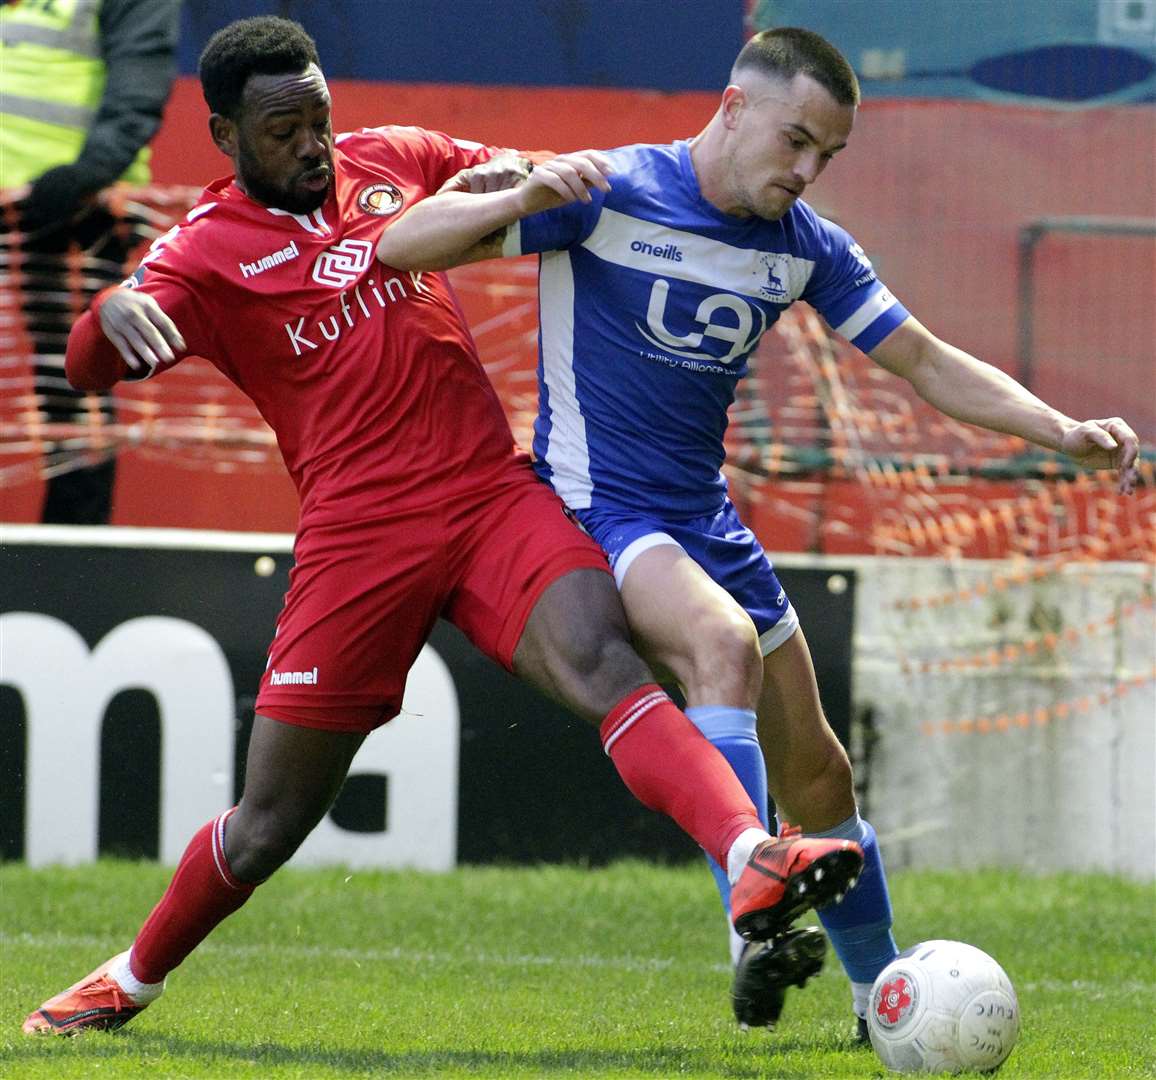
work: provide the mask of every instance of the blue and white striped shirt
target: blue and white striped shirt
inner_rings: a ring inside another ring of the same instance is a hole
[[[905,319],[908,313],[878,280],[865,254],[849,234],[799,200],[780,221],[735,217],[719,211],[702,196],[685,140],[671,145],[635,145],[608,152],[614,170],[609,193],[594,191],[592,204],[575,203],[525,218],[508,232],[505,254],[540,253],[539,411],[533,440],[537,469],[570,507],[619,506],[685,517],[713,514],[722,507],[726,488],[721,472],[728,408],[760,337],[795,299],[811,303],[841,335],[868,352]]]

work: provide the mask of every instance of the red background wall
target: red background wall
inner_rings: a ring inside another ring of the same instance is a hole
[[[872,257],[881,276],[914,313],[938,334],[1008,370],[1016,370],[1016,244],[1021,227],[1049,214],[1150,217],[1156,214],[1156,129],[1151,108],[1122,107],[1080,111],[1000,106],[961,101],[867,100],[851,143],[807,197],[815,207],[849,227]],[[1156,245],[1149,241],[1060,239],[1040,245],[1040,389],[1059,407],[1089,415],[1125,414],[1149,441],[1156,439],[1156,304]],[[713,114],[716,94],[563,88],[540,89],[334,81],[335,126],[342,129],[396,122],[415,124],[478,140],[530,149],[567,149],[679,138],[695,134]],[[113,520],[119,524],[291,530],[296,502],[283,473],[197,472],[128,450],[122,456]],[[201,184],[230,168],[208,139],[205,108],[195,79],[180,79],[154,147],[154,175],[160,183]],[[40,500],[36,484],[6,492],[0,517],[34,521]]]

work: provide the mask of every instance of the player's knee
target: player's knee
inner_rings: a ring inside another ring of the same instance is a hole
[[[291,857],[311,830],[313,822],[302,819],[299,815],[281,812],[271,808],[244,813],[248,808],[242,806],[230,819],[227,826],[225,847],[230,870],[237,879],[247,882],[257,882],[269,877]]]
[[[652,680],[653,676],[624,633],[603,632],[580,634],[567,651],[560,675],[561,689],[570,707],[597,724],[629,693],[642,683]]]
[[[567,574],[552,584],[535,606],[513,656],[514,673],[546,691],[589,722],[598,723],[632,690],[653,679],[653,674],[632,646],[623,607],[610,576],[597,571],[581,571]]]
[[[736,609],[712,612],[710,617],[696,624],[692,630],[695,640],[692,678],[696,681],[696,696],[717,697],[721,703],[754,708],[762,685],[763,663],[757,630],[745,611]]]

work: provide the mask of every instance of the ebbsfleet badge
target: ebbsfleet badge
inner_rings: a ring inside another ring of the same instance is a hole
[[[403,203],[401,191],[394,184],[387,182],[380,182],[369,185],[360,191],[357,201],[359,208],[364,212],[378,216],[388,216],[397,212]]]

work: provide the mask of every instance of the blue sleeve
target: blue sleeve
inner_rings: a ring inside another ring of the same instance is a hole
[[[834,330],[864,352],[871,351],[910,315],[877,277],[870,261],[862,249],[844,229],[816,215],[813,220],[817,231],[815,238],[816,248],[815,269],[801,297],[819,311]]]
[[[521,220],[510,232],[517,250],[507,250],[505,254],[526,254],[562,250],[575,246],[588,237],[596,224],[603,205],[603,193],[595,191],[591,203],[581,203],[577,202],[529,216]]]

